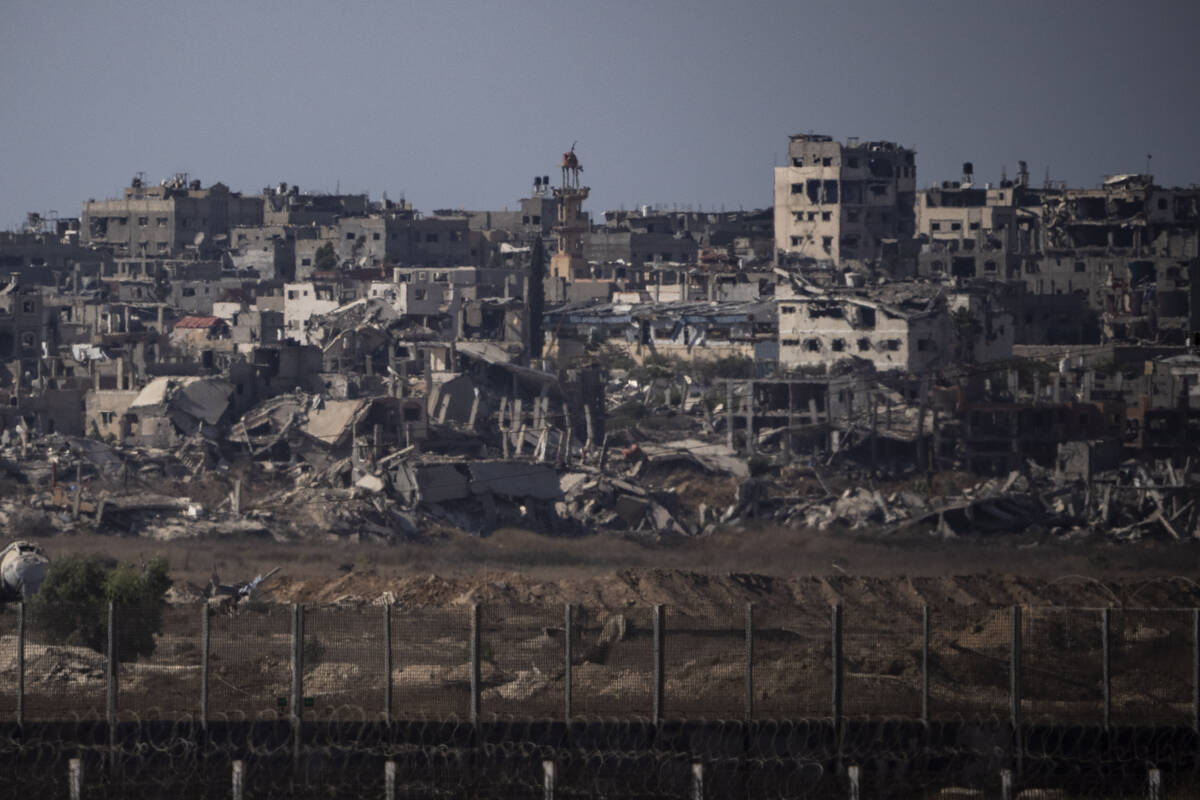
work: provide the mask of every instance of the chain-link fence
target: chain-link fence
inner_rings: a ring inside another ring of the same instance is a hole
[[[1073,796],[1174,796],[1200,788],[1200,613],[1195,610],[955,607],[922,608],[897,603],[885,616],[858,614],[853,607],[686,609],[632,606],[618,612],[505,603],[436,608],[394,606],[306,607],[247,603],[231,610],[179,605],[166,608],[161,620],[118,607],[86,618],[58,618],[13,605],[0,609],[0,769],[19,796],[68,796],[68,782],[79,776],[87,797],[226,796],[239,783],[245,796],[443,797],[448,796],[794,797],[937,796],[937,788],[1016,796],[1020,791],[1069,790]]]
[[[885,619],[856,613],[853,607],[733,608],[695,612],[658,606],[599,612],[585,606],[465,605],[450,608],[360,607],[300,607],[253,603],[226,612],[188,605],[169,605],[159,621],[114,607],[109,618],[80,633],[73,623],[11,604],[0,611],[0,720],[239,720],[384,721],[411,719],[476,720],[487,714],[535,719],[832,719],[878,717],[919,720],[981,718],[1027,723],[1195,725],[1200,719],[1200,652],[1197,610],[961,607],[898,609]]]

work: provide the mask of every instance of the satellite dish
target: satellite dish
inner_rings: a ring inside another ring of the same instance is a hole
[[[193,244],[198,247],[205,241],[206,236],[204,232],[198,232],[195,236],[193,240]]]

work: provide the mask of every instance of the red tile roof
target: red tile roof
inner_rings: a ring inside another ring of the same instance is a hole
[[[222,321],[220,317],[212,316],[187,316],[182,318],[175,323],[175,328],[209,328]]]

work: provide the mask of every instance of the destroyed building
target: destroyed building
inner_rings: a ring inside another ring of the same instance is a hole
[[[1200,370],[1187,346],[1196,329],[1196,190],[1158,188],[1147,175],[1114,176],[1098,188],[1032,187],[1023,164],[1015,180],[978,184],[968,164],[961,179],[915,193],[915,152],[898,144],[792,136],[787,166],[776,168],[773,210],[723,212],[660,207],[606,212],[594,225],[574,148],[562,154],[560,177],[541,176],[511,211],[418,210],[409,202],[272,187],[253,197],[178,177],[155,187],[136,180],[120,199],[85,203],[82,221],[0,240],[10,274],[0,291],[0,466],[19,477],[57,525],[175,537],[206,531],[268,531],[275,536],[417,537],[444,527],[484,534],[504,525],[571,534],[604,530],[632,536],[683,537],[758,518],[798,527],[922,526],[939,534],[1034,525],[1067,533],[1093,523],[1128,535],[1191,535],[1200,521],[1187,504],[1189,456],[1200,427]],[[940,496],[914,487],[948,471],[981,476],[975,487]],[[206,500],[142,500],[137,488],[162,477]],[[73,499],[57,480],[59,467],[80,472]],[[910,487],[887,493],[863,487],[884,480]],[[211,504],[213,485],[231,497]],[[134,488],[116,488],[103,469]],[[1081,491],[1089,480],[1111,490]]]
[[[899,242],[911,240],[915,232],[914,205],[916,184],[915,151],[887,141],[861,142],[853,138],[842,144],[825,135],[800,134],[789,137],[787,165],[775,168],[774,187],[775,250],[785,257],[795,256],[840,264],[847,260],[882,262],[898,253]]]
[[[829,368],[844,361],[869,363],[876,371],[922,373],[955,365],[1004,359],[1011,356],[1014,331],[1013,317],[999,309],[985,292],[949,291],[940,286],[927,284],[892,284],[871,290],[848,288],[821,288],[783,271],[776,291],[779,325],[779,363],[786,369]]]
[[[1200,236],[1200,217],[1196,210],[1200,190],[1156,187],[1151,176],[1135,174],[1109,175],[1097,189],[1078,189],[1052,184],[1031,188],[1026,163],[1020,162],[1017,179],[977,185],[970,164],[964,164],[964,179],[919,192],[919,234],[922,240],[916,275],[937,279],[1024,282],[1028,292],[1024,316],[1053,314],[1065,322],[1074,319],[1085,320],[1076,332],[1064,331],[1049,338],[1064,341],[1138,340],[1180,344],[1199,326],[1192,296]],[[1085,309],[1073,315],[1069,308],[1049,309],[1038,297],[1079,297]]]
[[[640,362],[653,356],[687,360],[714,360],[726,358],[741,358],[769,362],[777,361],[776,325],[773,304],[768,301],[742,302],[732,301],[707,303],[672,302],[639,304],[597,303],[592,302],[567,305],[547,312],[545,356],[562,360],[581,357],[591,345],[610,348]]]

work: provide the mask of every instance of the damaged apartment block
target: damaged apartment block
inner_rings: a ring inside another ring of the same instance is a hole
[[[1040,529],[1071,537],[1092,526],[1128,537],[1192,537],[1199,522],[1191,494],[1197,426],[1200,190],[1162,187],[1146,174],[1111,175],[1093,189],[1031,183],[1024,161],[1012,180],[981,181],[967,163],[960,178],[917,188],[915,149],[892,142],[802,134],[787,138],[787,163],[774,169],[774,207],[739,211],[658,205],[591,213],[579,155],[573,147],[508,210],[417,209],[410,201],[304,190],[283,182],[249,195],[179,174],[153,186],[140,175],[113,198],[85,202],[79,220],[28,220],[27,229],[0,239],[0,466],[22,493],[0,502],[0,515],[34,509],[52,529],[87,528],[164,538],[249,533],[290,539],[333,536],[389,542],[455,530],[484,534],[505,525],[569,535],[600,531],[652,539],[698,535],[755,518],[818,531],[833,525],[958,535],[975,525],[992,530]]]

